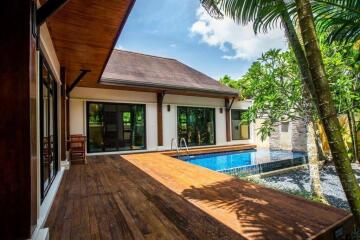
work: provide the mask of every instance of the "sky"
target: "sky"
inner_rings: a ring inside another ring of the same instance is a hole
[[[260,34],[255,36],[251,24],[244,26],[235,24],[231,19],[227,18],[220,20],[212,19],[200,5],[199,0],[136,0],[134,7],[116,44],[116,48],[130,51],[143,53],[163,57],[173,58],[194,68],[215,79],[219,79],[226,74],[233,78],[237,78],[243,75],[250,66],[253,61],[260,57],[262,53],[272,48],[287,49],[286,41],[282,29],[276,29],[272,30],[266,34]]]

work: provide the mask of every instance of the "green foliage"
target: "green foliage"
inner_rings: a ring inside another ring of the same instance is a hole
[[[262,32],[266,32],[271,29],[277,27],[282,23],[282,14],[288,14],[296,18],[294,1],[276,0],[200,0],[200,1],[209,14],[215,18],[223,18],[223,15],[230,17],[236,22],[242,24],[247,24],[253,22],[254,33]],[[311,2],[317,26],[319,33],[327,33],[327,41],[331,43],[335,41],[346,42],[357,42],[360,38],[360,0],[313,0]]]
[[[333,99],[336,105],[338,114],[342,114],[349,110],[353,111],[355,113],[360,113],[360,66],[358,59],[360,51],[356,49],[350,44],[341,45],[338,43],[328,44],[324,43],[326,39],[323,35],[320,39],[320,45],[326,70],[330,84]]]
[[[299,71],[293,53],[289,51],[285,52],[281,52],[280,50],[272,49],[261,56],[258,60],[253,63],[246,74],[239,80],[231,80],[227,77],[221,81],[228,86],[233,87],[240,90],[240,94],[243,99],[250,98],[253,100],[253,104],[246,113],[243,118],[244,123],[254,121],[259,118],[265,119],[258,131],[262,139],[267,138],[274,129],[274,127],[284,121],[288,121],[301,118],[304,116],[308,116],[302,92],[302,84]]]
[[[200,2],[202,5],[206,10],[209,14],[211,16],[216,19],[221,19],[223,18],[223,14],[222,13],[218,7],[217,4],[218,4],[218,0],[200,0]]]
[[[315,0],[312,4],[316,22],[319,33],[327,33],[327,41],[331,43],[331,42],[338,41],[347,43],[350,42],[354,42],[360,39],[360,0]]]
[[[261,32],[266,32],[270,29],[279,26],[281,19],[281,14],[285,11],[287,11],[285,2],[281,0],[271,0],[273,1],[265,0],[199,0],[205,8],[209,12],[211,16],[225,15],[231,18],[236,22],[240,24],[247,24],[253,21],[253,28],[256,33]]]
[[[247,79],[242,79],[242,78],[238,80],[231,79],[231,77],[227,75],[226,75],[218,81],[220,82],[220,83],[229,87],[240,90],[239,91],[239,96],[241,100],[244,100],[249,99],[253,96],[247,94],[250,94],[250,91],[248,90],[249,86],[249,83]]]
[[[241,99],[253,99],[253,104],[248,111],[243,117],[244,122],[253,122],[257,119],[262,118],[264,119],[261,126],[257,131],[263,140],[267,138],[282,121],[289,121],[299,119],[306,121],[310,121],[310,117],[315,117],[313,108],[309,104],[304,94],[303,87],[296,59],[292,51],[280,52],[282,51],[273,49],[265,53],[256,61],[251,66],[245,75],[238,80],[233,80],[229,76],[225,76],[219,81],[223,84],[239,90]],[[346,46],[335,44],[328,45],[321,41],[321,49],[323,54],[325,67],[327,71],[333,97],[339,114],[343,113],[350,109],[355,112],[360,113],[360,85],[359,78],[360,74],[357,59],[359,52],[351,47],[350,45]]]

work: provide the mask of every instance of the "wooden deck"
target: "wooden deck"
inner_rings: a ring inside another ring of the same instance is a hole
[[[50,229],[50,239],[277,239],[333,239],[334,234],[333,230],[343,225],[345,232],[351,232],[352,220],[351,214],[339,209],[308,201],[301,198],[269,189],[223,174],[215,172],[180,161],[160,153],[147,153],[122,156],[115,155],[92,157],[88,157],[88,164],[71,166],[70,170],[66,172],[50,214],[46,224]]]

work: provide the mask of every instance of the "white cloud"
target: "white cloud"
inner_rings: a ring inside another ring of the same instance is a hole
[[[262,53],[272,48],[287,49],[286,40],[282,29],[274,29],[265,34],[261,34],[255,35],[251,24],[244,26],[236,24],[233,20],[225,17],[223,20],[217,20],[208,15],[208,14],[201,6],[197,10],[197,20],[190,29],[191,35],[199,35],[202,41],[210,46],[219,47],[220,50],[224,52],[224,59],[232,60],[236,59],[253,60],[261,56]],[[233,50],[234,54],[228,54],[229,50]]]
[[[120,44],[116,44],[115,48],[121,50],[125,50],[125,48]]]
[[[171,48],[176,48],[178,46],[174,43],[173,43],[171,44],[170,45]]]

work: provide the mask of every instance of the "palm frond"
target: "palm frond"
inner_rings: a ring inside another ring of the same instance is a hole
[[[218,1],[214,0],[200,0],[200,2],[204,8],[208,13],[210,16],[216,19],[223,19],[224,16],[220,10],[217,5],[218,3]]]
[[[360,0],[313,0],[312,4],[316,23],[318,31],[322,33],[328,34],[327,42],[332,42],[337,41],[345,43],[351,42],[355,42],[360,39]]]
[[[265,0],[219,0],[220,4],[219,3],[220,8],[225,14],[225,15],[230,17],[236,22],[242,24],[246,24],[249,22],[254,21],[256,17],[259,10],[259,7],[261,7],[260,2],[265,2]]]
[[[265,33],[269,30],[276,28],[282,25],[282,17],[283,11],[286,11],[287,6],[284,2],[280,1],[269,1],[268,3],[259,9],[258,14],[255,20],[254,19],[254,24],[253,26],[255,33],[261,32],[265,32]]]
[[[245,25],[253,22],[254,32],[257,33],[262,32],[266,32],[271,29],[278,27],[281,20],[281,15],[283,11],[287,9],[287,4],[282,0],[211,0],[206,1],[202,1],[213,6],[215,1],[217,8],[221,10],[224,14],[234,20],[236,23]]]

